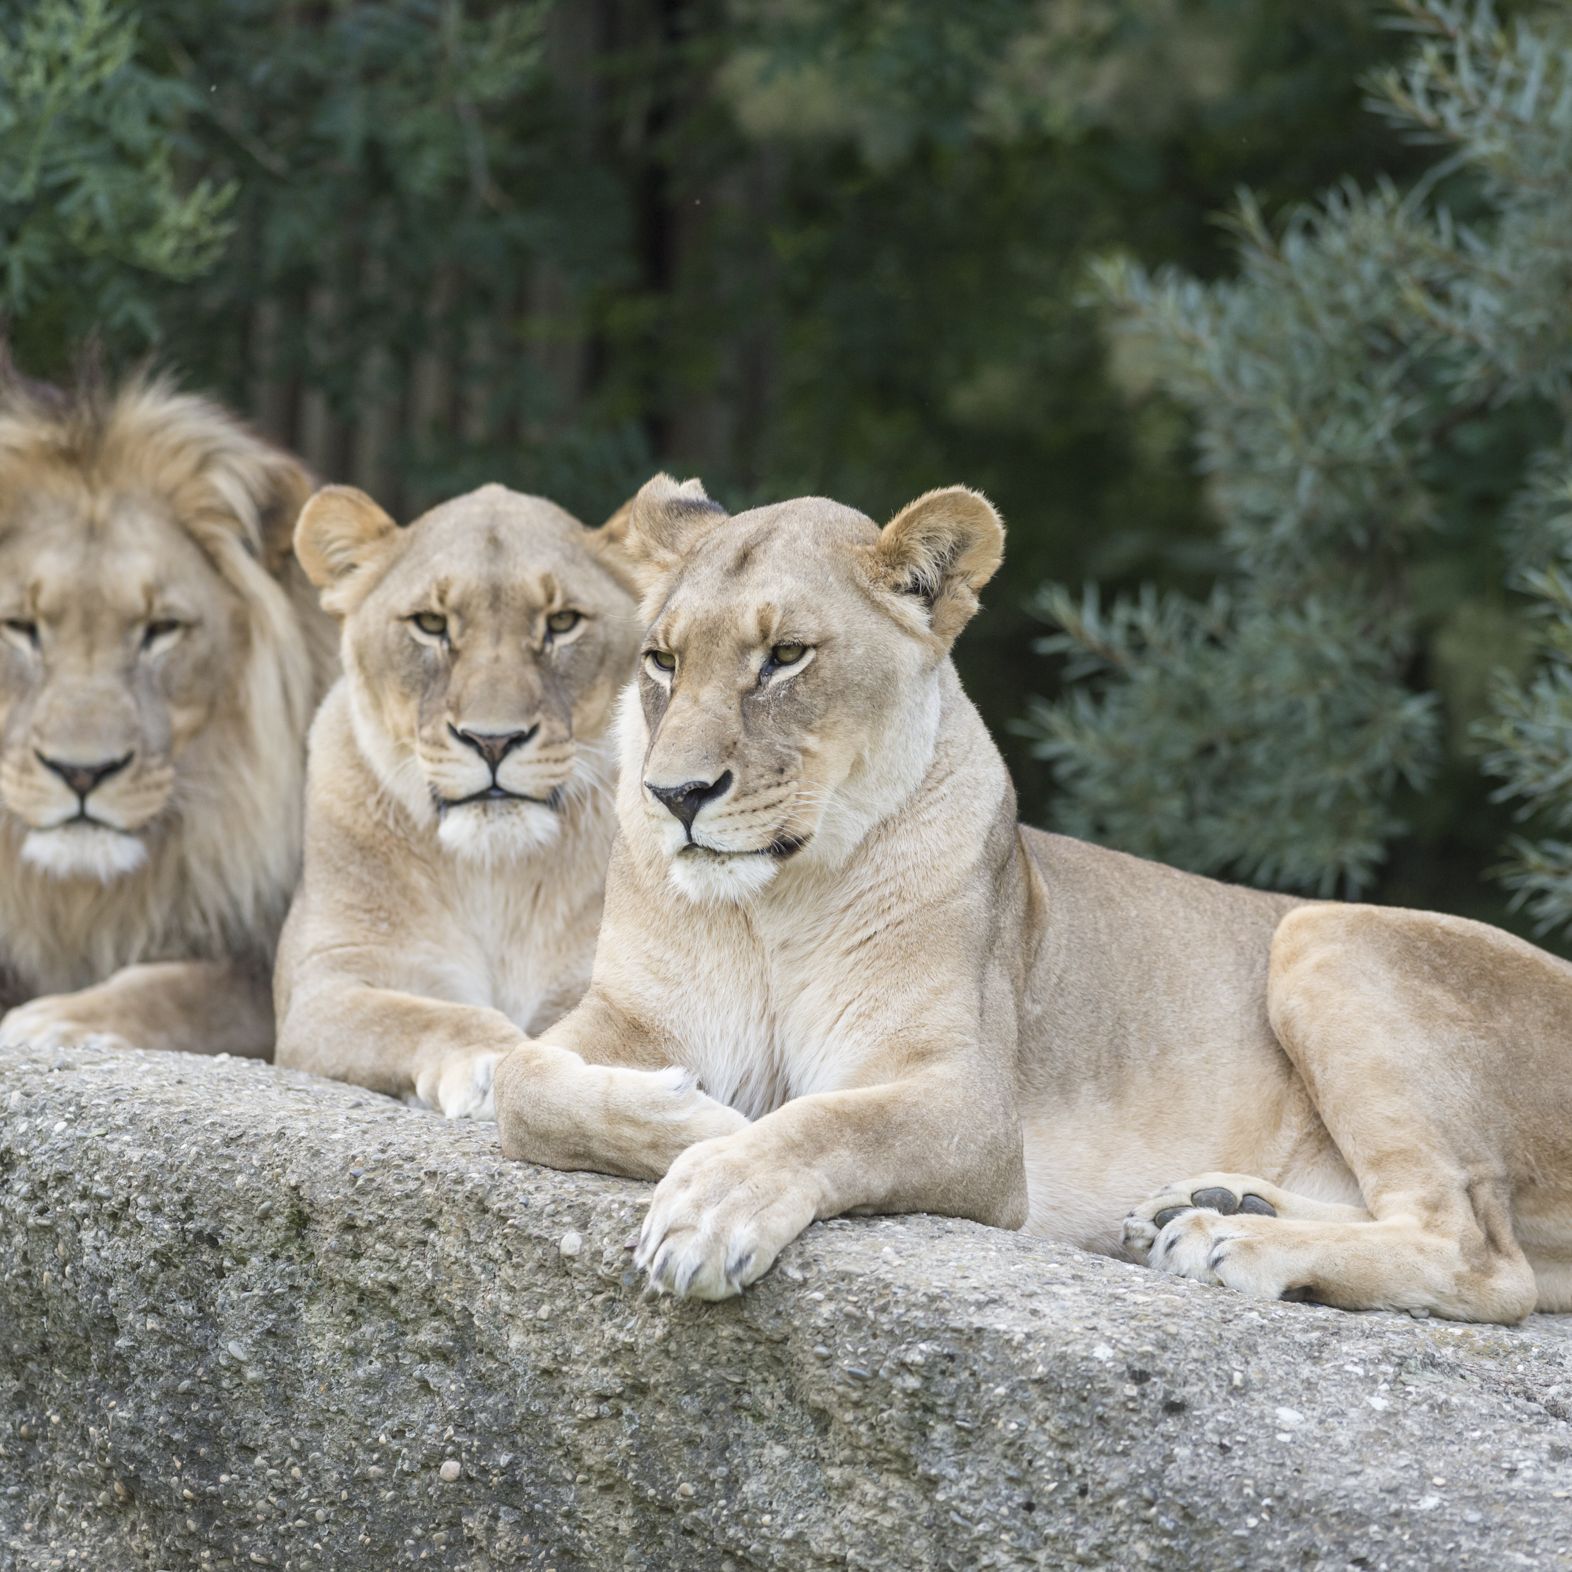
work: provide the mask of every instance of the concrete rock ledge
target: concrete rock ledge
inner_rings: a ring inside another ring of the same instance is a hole
[[[1514,1331],[1249,1302],[973,1225],[924,1219],[845,1221],[815,1228],[744,1301],[704,1307],[641,1299],[621,1248],[640,1215],[642,1187],[504,1163],[490,1127],[455,1127],[385,1099],[249,1063],[86,1051],[14,1054],[0,1061],[0,1568],[138,1569],[647,1568],[659,1569],[1308,1568],[1572,1568],[1572,1318],[1542,1318]]]

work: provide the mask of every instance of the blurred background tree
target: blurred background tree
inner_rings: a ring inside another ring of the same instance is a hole
[[[1443,223],[1426,190],[1496,250],[1507,202],[1461,134],[1409,114],[1407,125],[1448,140],[1439,153],[1366,109],[1370,77],[1405,58],[1417,43],[1362,0],[1264,7],[1248,0],[0,0],[0,299],[26,370],[57,374],[94,332],[119,363],[149,350],[304,454],[326,478],[356,480],[403,514],[484,478],[545,492],[592,520],[659,466],[698,475],[738,508],[760,498],[823,491],[884,517],[927,486],[962,480],[988,490],[1012,526],[1006,569],[961,647],[963,672],[1001,738],[1024,812],[1240,877],[1328,883],[1500,915],[1501,895],[1484,875],[1513,827],[1470,751],[1471,724],[1492,715],[1501,782],[1547,809],[1547,832],[1522,842],[1518,875],[1556,851],[1555,788],[1501,763],[1524,750],[1514,724],[1545,737],[1557,681],[1572,685],[1551,637],[1544,675],[1492,707],[1491,671],[1529,673],[1532,620],[1507,574],[1554,602],[1552,555],[1510,565],[1501,505],[1556,433],[1555,398],[1482,375],[1451,401],[1446,356],[1400,336],[1377,350],[1415,278],[1433,307],[1464,310],[1440,276],[1450,261],[1421,255]],[[1332,500],[1278,506],[1269,405],[1337,430],[1310,433],[1339,457],[1307,460]],[[1035,587],[1045,578],[1106,586],[1108,601],[1037,600],[1068,641],[1046,662]],[[1286,224],[1277,215],[1348,179],[1332,202]],[[1215,217],[1242,185],[1256,193],[1234,230]],[[1297,382],[1264,379],[1273,360],[1308,353]],[[1109,349],[1110,298],[1138,329]],[[1178,340],[1196,327],[1214,335],[1188,368]],[[1029,693],[1044,695],[1027,732],[1012,731]],[[1462,255],[1476,242],[1454,227],[1435,243]],[[1119,251],[1088,293],[1091,260]]]
[[[0,251],[4,261],[0,295],[18,356],[49,370],[89,331],[98,331],[117,342],[151,344],[161,333],[152,290],[155,281],[190,281],[218,265],[231,232],[227,217],[235,188],[176,168],[193,151],[186,130],[200,101],[193,85],[152,68],[140,56],[138,18],[112,0],[43,0],[0,6]]]
[[[1159,387],[1189,410],[1227,568],[1204,601],[1149,586],[1121,597],[1046,588],[1037,609],[1057,630],[1043,646],[1064,661],[1069,691],[1033,706],[1030,730],[1062,785],[1056,816],[1068,829],[1206,872],[1326,894],[1359,894],[1496,915],[1491,888],[1458,875],[1497,856],[1509,826],[1479,771],[1480,733],[1490,739],[1489,769],[1548,826],[1546,836],[1518,836],[1508,877],[1535,922],[1564,923],[1572,911],[1572,851],[1554,835],[1572,826],[1567,628],[1565,439],[1572,410],[1572,32],[1562,9],[1535,26],[1504,27],[1488,4],[1414,0],[1400,14],[1414,42],[1404,63],[1375,79],[1376,107],[1395,130],[1441,154],[1414,185],[1344,183],[1274,225],[1250,195],[1236,206],[1237,276],[1211,283],[1114,259],[1099,270],[1101,289],[1122,331],[1116,365],[1128,385]],[[1535,626],[1511,585],[1535,593],[1552,613],[1544,670],[1524,688]]]

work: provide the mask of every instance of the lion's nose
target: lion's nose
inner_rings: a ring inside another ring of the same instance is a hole
[[[674,786],[661,786],[649,781],[644,783],[650,794],[681,822],[690,837],[693,822],[704,804],[725,794],[732,784],[732,773],[728,770],[714,781],[691,780]]]
[[[467,730],[449,725],[449,729],[454,737],[480,754],[494,773],[510,753],[527,744],[539,729],[538,723],[526,729],[506,732],[484,732]]]
[[[41,764],[64,780],[74,794],[83,800],[105,780],[128,766],[133,756],[130,752],[118,758],[94,763],[81,763],[62,761],[38,752],[36,756]]]

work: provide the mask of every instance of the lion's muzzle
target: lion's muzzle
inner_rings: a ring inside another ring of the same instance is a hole
[[[674,785],[663,785],[645,779],[645,789],[681,823],[689,843],[693,844],[693,824],[698,814],[706,804],[723,798],[733,785],[733,774],[729,769],[713,780],[690,780]]]
[[[79,817],[88,817],[88,798],[102,782],[126,769],[132,761],[133,754],[129,751],[115,758],[92,763],[66,762],[35,749],[35,755],[40,764],[63,780],[69,789],[78,799],[80,807]]]

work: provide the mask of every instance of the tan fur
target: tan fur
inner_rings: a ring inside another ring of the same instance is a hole
[[[211,404],[150,379],[134,380],[113,394],[87,389],[68,396],[11,381],[0,389],[0,1009],[0,1042],[106,1038],[153,1047],[266,1054],[273,1038],[268,978],[275,942],[298,868],[305,731],[334,665],[331,628],[290,551],[290,530],[311,485],[302,468]],[[118,765],[82,798],[40,756],[75,765]],[[80,809],[99,822],[66,824]]]
[[[1004,764],[957,680],[947,651],[999,559],[1000,525],[985,501],[960,489],[926,496],[884,527],[822,498],[758,509],[731,519],[663,476],[639,495],[628,523],[630,552],[643,574],[651,651],[622,715],[622,771],[603,936],[590,989],[574,1013],[497,1068],[503,1149],[532,1160],[660,1178],[635,1257],[657,1288],[707,1298],[738,1292],[811,1220],[849,1211],[933,1211],[1019,1228],[1252,1293],[1510,1322],[1533,1308],[1572,1308],[1572,967],[1486,926],[1430,914],[1312,903],[1236,888],[1019,826]],[[768,665],[781,641],[810,647],[788,675]],[[657,1079],[667,1064],[695,1072],[705,1092]],[[690,828],[654,796],[680,786]]]
[[[498,1056],[557,1019],[581,996],[589,975],[614,824],[608,730],[615,695],[631,668],[637,633],[616,531],[590,531],[550,502],[491,486],[439,506],[402,530],[363,492],[327,487],[304,509],[297,532],[298,555],[343,623],[344,677],[325,702],[310,736],[305,871],[282,941],[276,975],[280,1062],[433,1105],[449,1116],[491,1116],[491,1067]],[[494,766],[470,738],[516,740]],[[546,619],[573,611],[582,617],[574,628],[553,636]],[[447,623],[442,636],[423,633],[415,617],[434,613]],[[519,797],[464,802],[495,783]]]

